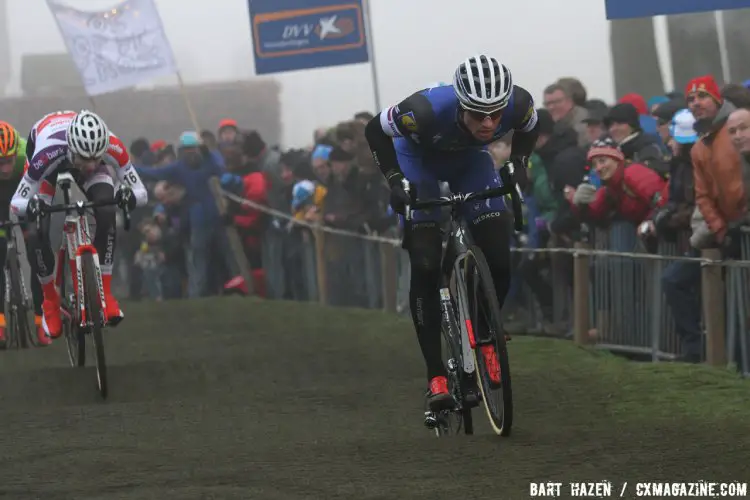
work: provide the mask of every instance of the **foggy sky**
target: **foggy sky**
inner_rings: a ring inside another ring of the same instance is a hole
[[[609,30],[604,11],[604,0],[531,0],[512,2],[505,0],[372,0],[373,40],[382,106],[396,103],[414,91],[438,81],[450,81],[455,67],[469,55],[479,52],[492,54],[511,69],[515,83],[528,89],[540,104],[542,88],[562,76],[576,76],[583,81],[592,97],[613,100],[612,68],[608,42]],[[358,110],[375,110],[370,66],[366,64],[291,72],[261,77],[254,77],[253,56],[247,0],[155,0],[184,80],[188,83],[266,78],[275,78],[282,83],[282,107],[283,141],[286,146],[302,146],[310,142],[313,128],[349,118]],[[66,52],[64,44],[45,0],[9,0],[10,36],[13,61],[10,94],[19,92],[20,58],[23,54]],[[64,0],[71,7],[98,10],[120,3],[112,0]],[[173,84],[177,80],[169,76],[154,84]]]

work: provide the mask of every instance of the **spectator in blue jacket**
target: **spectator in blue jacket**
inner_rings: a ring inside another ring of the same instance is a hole
[[[233,269],[234,265],[228,253],[228,245],[216,199],[210,187],[210,178],[221,177],[224,172],[223,158],[218,152],[207,150],[197,133],[189,131],[180,135],[177,161],[157,169],[136,169],[144,180],[164,180],[170,183],[181,185],[186,191],[182,202],[186,207],[187,220],[190,233],[187,258],[188,264],[188,295],[193,298],[209,295],[208,279],[213,245],[217,245],[218,254],[223,256],[227,269]]]

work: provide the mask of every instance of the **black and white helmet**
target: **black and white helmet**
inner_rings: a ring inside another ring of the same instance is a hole
[[[469,58],[459,65],[454,74],[453,84],[456,95],[463,109],[485,113],[491,113],[506,107],[511,97],[513,87],[512,76],[509,69],[495,59],[484,54],[480,54]]]
[[[67,142],[70,152],[83,158],[88,159],[100,159],[105,153],[109,145],[109,131],[104,121],[96,114],[87,110],[83,110],[74,117],[67,130]]]

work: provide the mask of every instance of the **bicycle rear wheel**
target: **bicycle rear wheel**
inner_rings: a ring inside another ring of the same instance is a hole
[[[469,318],[475,341],[474,355],[477,368],[479,384],[488,418],[495,433],[502,436],[510,436],[513,419],[513,409],[511,379],[505,334],[501,321],[501,312],[489,267],[480,248],[472,245],[467,252],[464,263],[464,276],[468,298]]]
[[[94,348],[98,386],[101,396],[106,399],[108,392],[106,363],[102,331],[104,322],[101,299],[100,298],[100,284],[94,259],[94,255],[90,253],[86,253],[81,257],[84,285],[84,293],[86,321],[89,327]]]

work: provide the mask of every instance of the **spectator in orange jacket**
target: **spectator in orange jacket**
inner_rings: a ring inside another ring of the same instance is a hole
[[[568,190],[568,199],[581,216],[598,221],[607,221],[614,214],[637,225],[650,216],[653,210],[662,203],[662,194],[666,182],[650,168],[636,163],[625,165],[625,158],[622,152],[611,138],[606,138],[593,143],[586,157],[602,180],[603,186],[598,189],[593,185],[586,183],[579,185],[574,192]]]
[[[719,243],[723,245],[730,224],[740,219],[746,211],[746,198],[739,154],[733,146],[726,124],[727,118],[736,108],[732,103],[723,98],[713,77],[707,75],[695,78],[688,83],[686,90],[688,106],[696,119],[695,129],[702,135],[691,151],[695,188],[695,201],[709,228]]]

